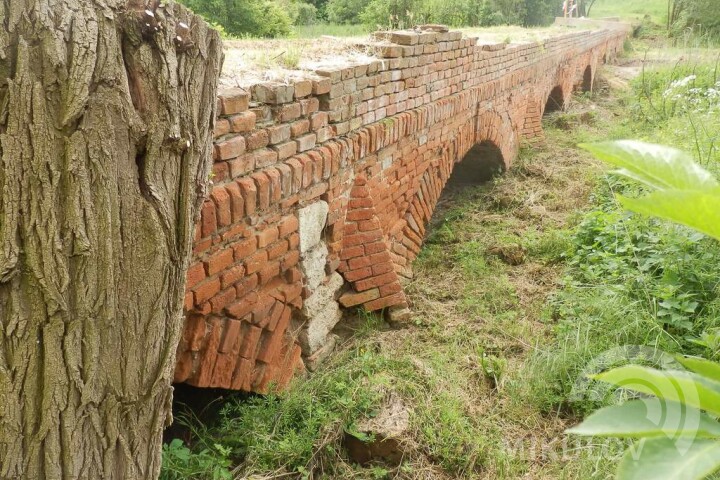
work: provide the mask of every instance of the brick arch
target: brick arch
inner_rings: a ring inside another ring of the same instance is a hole
[[[494,111],[487,111],[478,115],[476,129],[474,146],[483,142],[491,142],[500,150],[506,169],[509,168],[519,152],[519,136],[508,113],[501,113]],[[467,151],[455,161],[461,162]],[[520,119],[518,119],[517,124],[520,124]]]
[[[470,151],[490,144],[500,152],[504,168],[508,169],[520,150],[518,136],[508,113],[501,114],[493,110],[487,110],[475,117],[473,130],[468,129],[469,124],[459,131],[458,135],[444,146],[419,179],[418,185],[404,214],[395,225],[388,236],[389,252],[399,276],[408,278],[412,276],[411,264],[419,253],[426,233],[426,229],[442,193],[456,165],[464,160]]]
[[[565,109],[567,102],[567,96],[562,84],[551,87],[543,97],[545,100],[542,109],[542,115],[556,111],[561,111]]]
[[[587,65],[583,71],[581,80],[579,86],[579,90],[583,92],[593,92],[595,70],[591,65]]]

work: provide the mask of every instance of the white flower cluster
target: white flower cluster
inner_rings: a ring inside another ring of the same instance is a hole
[[[687,77],[673,81],[663,93],[663,97],[676,103],[676,106],[683,110],[699,112],[706,112],[713,111],[720,108],[720,81],[709,87],[696,87],[692,84],[697,79],[697,75],[689,75]]]

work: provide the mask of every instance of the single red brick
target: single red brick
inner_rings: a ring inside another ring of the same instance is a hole
[[[258,299],[258,295],[254,292],[250,292],[250,293],[240,298],[236,301],[225,308],[225,310],[229,316],[237,319],[241,319],[251,313]]]
[[[229,118],[229,128],[234,132],[239,133],[243,133],[251,131],[255,128],[256,116],[254,112],[250,111],[246,111],[234,116]]]
[[[374,265],[386,262],[390,262],[391,260],[390,254],[387,250],[383,250],[383,251],[377,253],[370,256],[371,263]]]
[[[394,267],[392,262],[382,262],[384,263],[377,264],[372,266],[373,275],[377,275],[376,276],[384,274],[390,272],[394,270]]]
[[[325,127],[328,123],[328,116],[327,112],[318,112],[311,115],[310,121],[310,126],[313,131],[316,131],[323,127]]]
[[[231,385],[233,373],[238,359],[237,355],[234,355],[226,353],[219,353],[216,358],[211,379],[208,386],[211,388],[223,388],[228,389]]]
[[[187,346],[188,349],[192,351],[199,351],[201,348],[207,332],[207,323],[203,315],[194,314],[190,314],[186,317],[183,335],[183,340]]]
[[[262,168],[277,163],[279,156],[278,152],[276,150],[269,148],[262,148],[253,152],[255,168]]]
[[[287,240],[281,240],[276,242],[270,246],[267,250],[268,254],[268,259],[273,260],[280,257],[288,251],[288,244]]]
[[[368,243],[364,245],[365,250],[365,254],[370,255],[386,250],[387,248],[383,241],[375,241],[377,242]]]
[[[213,313],[217,314],[221,313],[224,308],[231,302],[236,298],[236,291],[234,287],[230,287],[223,290],[213,297],[210,301]]]
[[[307,119],[301,119],[294,122],[290,125],[290,131],[292,138],[295,138],[309,132],[310,128],[310,121]]]
[[[382,275],[373,277],[355,282],[354,287],[359,291],[364,291],[373,288],[382,286],[397,281],[397,275],[394,271]]]
[[[236,265],[222,272],[221,278],[222,288],[226,288],[234,284],[243,278],[245,274],[245,269],[243,265]]]
[[[262,329],[252,325],[247,325],[244,332],[242,345],[239,354],[241,357],[254,360],[257,354],[259,341],[262,333]]]
[[[273,261],[268,263],[267,263],[262,267],[258,273],[259,277],[259,281],[262,286],[268,283],[273,279],[280,275],[280,261]]]
[[[230,387],[235,390],[240,390],[249,391],[251,388],[251,379],[254,366],[254,362],[244,358],[240,358],[237,364],[233,375],[233,379]]]
[[[373,203],[372,199],[368,197],[362,198],[351,198],[348,203],[348,207],[351,209],[369,208],[373,207]]]
[[[206,270],[209,276],[212,276],[233,264],[234,260],[233,250],[230,247],[211,256],[204,262]]]
[[[230,115],[242,112],[248,109],[250,96],[249,93],[239,88],[233,88],[220,92],[218,96],[220,101],[220,110],[223,115]]]
[[[283,160],[289,158],[297,153],[297,143],[294,141],[290,141],[278,144],[271,147],[277,154],[279,160]]]
[[[340,258],[342,260],[346,260],[360,256],[365,255],[365,249],[363,245],[359,245],[355,246],[349,247],[341,249]]]
[[[299,251],[295,250],[290,252],[284,256],[281,262],[281,270],[284,271],[288,269],[293,267],[298,264],[300,255],[299,256]]]
[[[301,107],[300,103],[293,103],[289,104],[286,104],[276,108],[272,108],[276,119],[283,123],[291,121],[296,119],[301,116]]]
[[[188,312],[192,310],[194,306],[194,294],[191,292],[186,292],[185,296],[184,297],[184,302],[183,307],[185,312]]]
[[[232,223],[232,217],[230,207],[230,196],[223,186],[219,186],[214,188],[211,193],[211,197],[216,207],[216,216],[218,227],[226,227]]]
[[[259,299],[252,311],[252,320],[253,324],[257,325],[261,323],[268,317],[269,313],[276,301],[272,296],[265,294],[259,295]]]
[[[278,227],[271,226],[262,231],[256,235],[258,248],[264,248],[275,241],[279,238],[278,231]]]
[[[244,217],[244,201],[239,186],[236,182],[232,182],[224,186],[229,198],[229,204],[232,223],[237,223]]]
[[[249,274],[257,272],[261,270],[267,261],[267,251],[261,250],[249,256],[245,259],[245,263],[246,271]]]
[[[285,237],[290,234],[298,230],[299,224],[297,217],[294,215],[289,215],[282,218],[278,225],[279,235],[281,237]]]
[[[288,238],[289,248],[290,250],[294,250],[298,248],[299,244],[299,234],[297,233],[292,233]]]
[[[241,190],[245,206],[245,215],[252,215],[255,213],[257,202],[257,188],[252,178],[246,178],[237,179],[236,183],[237,182]]]
[[[366,256],[362,256],[364,257],[359,257],[353,258],[348,261],[348,266],[350,270],[354,270],[359,269],[363,267],[371,266],[371,258]]]
[[[194,242],[193,249],[193,254],[198,255],[207,250],[211,247],[213,243],[212,238],[203,238]]]
[[[398,282],[395,282],[379,287],[380,295],[383,297],[391,295],[402,291],[402,285]]]
[[[245,277],[241,280],[236,283],[235,285],[237,296],[237,298],[241,298],[247,295],[253,291],[258,285],[258,274],[252,274]]]
[[[219,292],[221,284],[219,279],[216,278],[207,280],[197,285],[193,290],[195,294],[195,302],[197,306],[205,302]]]
[[[347,308],[362,304],[379,298],[380,296],[379,289],[373,289],[358,293],[354,292],[348,292],[339,297],[339,301],[341,305]]]
[[[372,276],[372,270],[370,267],[366,267],[360,269],[349,271],[344,274],[344,276],[347,281],[354,282],[362,280],[368,278]],[[360,290],[366,290],[367,288]]]
[[[346,216],[346,220],[351,221],[356,221],[369,220],[374,217],[375,213],[374,209],[370,208],[363,208],[361,209],[349,210]]]
[[[248,151],[250,151],[265,147],[269,144],[269,135],[267,129],[259,129],[261,130],[256,130],[249,134],[246,138],[246,147]]]
[[[205,279],[206,276],[204,264],[201,262],[196,262],[188,268],[187,279],[187,288],[191,288],[200,282]]]
[[[258,210],[264,210],[268,208],[270,204],[270,182],[267,176],[262,172],[258,172],[250,176],[254,181],[256,185],[258,202],[257,206]]]
[[[257,250],[257,242],[253,236],[249,238],[232,244],[233,251],[235,252],[235,261],[240,262],[244,260],[251,255]]]
[[[213,135],[215,139],[230,132],[230,124],[228,120],[224,119],[217,119],[214,130]]]
[[[223,182],[229,178],[230,176],[228,163],[223,161],[224,162],[215,162],[212,167],[212,180],[217,183]]]
[[[225,322],[225,329],[219,351],[223,353],[232,353],[237,354],[240,349],[240,331],[243,323],[239,320],[235,320],[228,318]]]
[[[407,304],[405,297],[403,293],[398,293],[385,297],[364,304],[364,308],[368,311],[373,311],[385,308],[392,306],[403,306]]]
[[[201,212],[201,233],[203,238],[209,237],[213,233],[217,230],[216,209],[214,203],[208,199],[203,204]]]
[[[216,161],[221,160],[227,160],[238,157],[246,151],[246,141],[244,137],[240,136],[236,136],[227,140],[220,142],[214,144],[214,158]]]
[[[193,357],[192,352],[188,351],[183,351],[177,355],[174,374],[173,383],[180,383],[184,382],[191,376],[193,368]]]
[[[282,175],[277,168],[272,167],[265,170],[265,173],[270,181],[270,202],[275,203],[279,202],[282,198],[283,194],[282,185]]]
[[[255,169],[255,154],[245,154],[237,158],[229,161],[228,160],[229,172],[231,178],[236,178],[241,176],[246,175]]]

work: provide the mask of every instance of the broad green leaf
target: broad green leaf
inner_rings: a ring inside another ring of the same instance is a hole
[[[623,197],[619,197],[623,206],[629,210],[639,213],[658,217],[676,222],[692,228],[720,240],[720,193],[713,194],[694,191],[668,190],[655,192],[637,199]]]
[[[642,439],[626,451],[620,463],[617,476],[618,480],[702,480],[720,468],[720,441],[705,439],[696,439],[689,443],[685,444],[683,439],[659,438]]]
[[[663,399],[678,402],[707,412],[716,416],[720,415],[720,383],[711,381],[691,372],[679,371],[662,371],[636,365],[627,365],[596,375],[596,379],[628,389],[656,396]]]
[[[720,363],[713,362],[699,357],[678,357],[677,360],[686,368],[700,375],[716,382],[720,382]]]
[[[709,416],[696,409],[686,407],[676,402],[657,399],[642,399],[629,401],[621,405],[612,406],[601,409],[591,415],[579,425],[568,430],[567,433],[588,436],[630,438],[663,436],[668,437],[678,437],[682,436],[691,437],[720,438],[720,424]]]
[[[682,190],[696,190],[709,192],[720,190],[720,184],[712,174],[693,161],[692,157],[682,151],[664,146],[629,140],[579,145],[600,159],[619,168],[616,173],[626,176],[650,187],[661,190],[673,189]]]

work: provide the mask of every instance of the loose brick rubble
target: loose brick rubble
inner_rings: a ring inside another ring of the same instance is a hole
[[[339,318],[338,305],[372,310],[407,307],[401,279],[411,274],[411,263],[419,253],[427,224],[453,167],[474,145],[486,141],[498,147],[507,165],[515,158],[521,141],[542,139],[541,118],[550,92],[558,86],[565,103],[574,88],[589,88],[599,64],[614,58],[622,49],[626,30],[608,23],[595,30],[575,31],[535,43],[482,45],[458,32],[418,31],[384,32],[377,37],[376,59],[363,64],[309,73],[306,79],[225,90],[219,95],[215,139],[212,193],[204,203],[196,231],[193,263],[188,271],[185,326],[178,353],[175,381],[198,386],[266,392],[273,383],[282,389],[295,374],[305,371],[303,356],[313,362],[325,354],[322,343],[335,341],[329,332]]]

